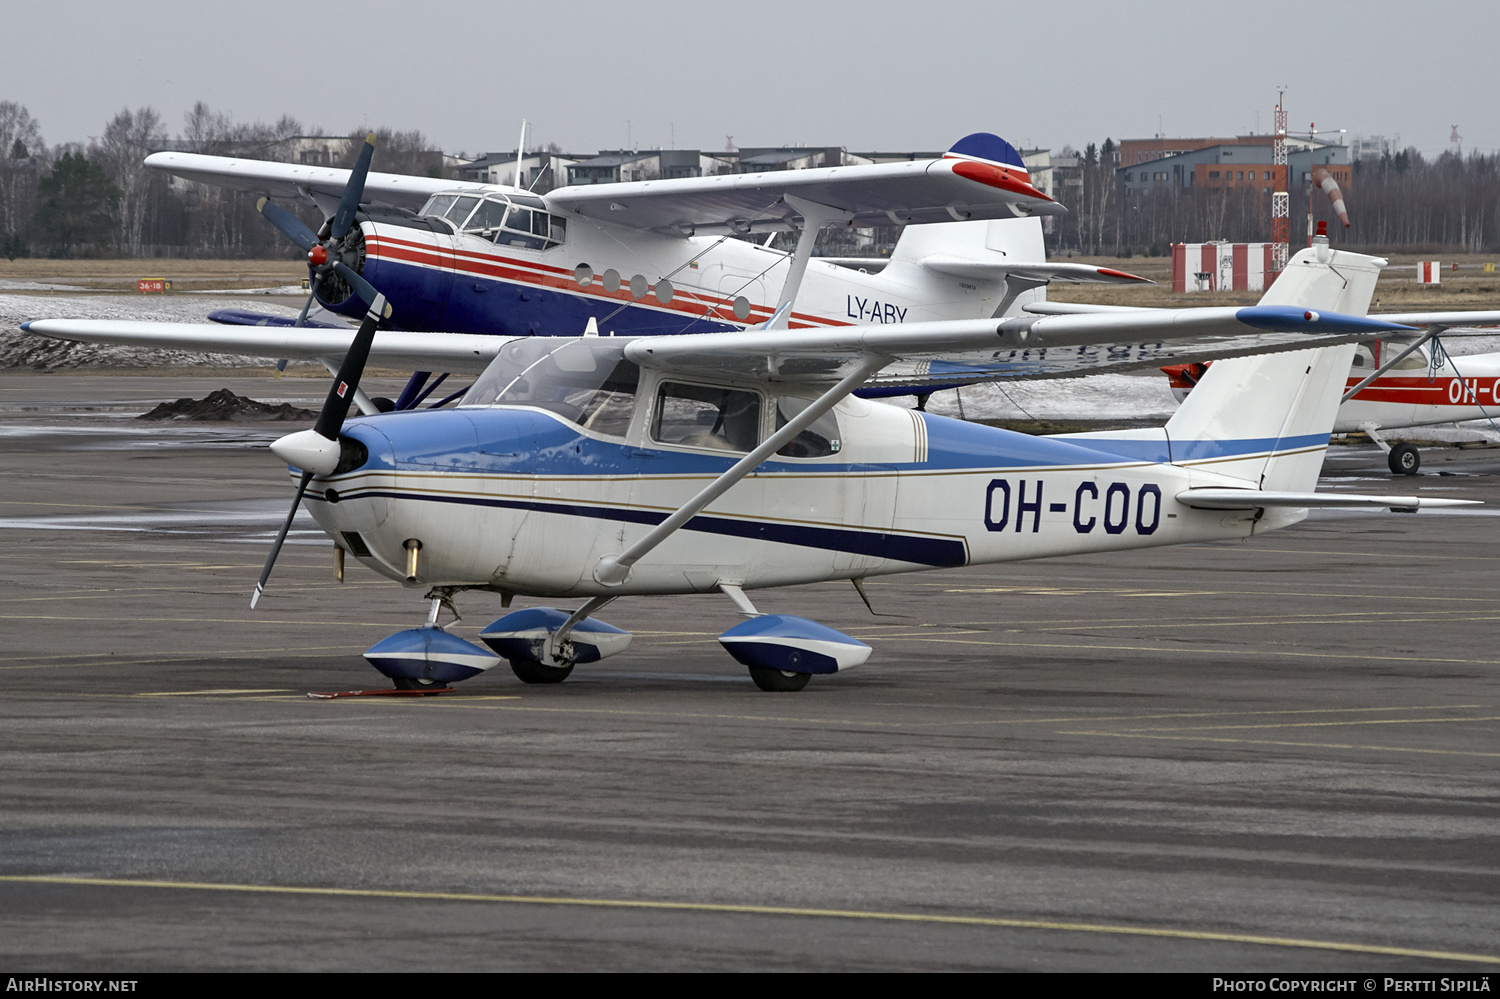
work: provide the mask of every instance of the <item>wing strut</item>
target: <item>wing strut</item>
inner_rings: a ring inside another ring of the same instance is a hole
[[[787,329],[791,311],[789,307],[795,300],[819,233],[825,226],[841,223],[847,224],[854,219],[853,213],[789,195],[784,195],[783,200],[803,216],[803,223],[785,282],[776,309],[777,314],[765,328],[772,329]]]
[[[596,581],[608,586],[618,586],[626,580],[633,565],[689,521],[711,503],[850,394],[891,359],[881,355],[864,355],[853,371],[788,422],[621,554],[602,556],[592,573]]]

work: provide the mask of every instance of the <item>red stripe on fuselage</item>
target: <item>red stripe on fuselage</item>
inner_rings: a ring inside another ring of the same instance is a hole
[[[1487,377],[1475,378],[1460,378],[1453,376],[1440,376],[1430,383],[1425,375],[1411,377],[1381,377],[1354,396],[1352,401],[1437,406],[1460,406],[1489,405],[1500,401],[1500,378]],[[1350,388],[1359,383],[1359,377],[1351,376],[1346,384]]]

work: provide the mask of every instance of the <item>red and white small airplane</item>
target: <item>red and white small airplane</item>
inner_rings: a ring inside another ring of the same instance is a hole
[[[1432,332],[1424,335],[1379,339],[1357,347],[1333,430],[1337,433],[1363,432],[1386,453],[1392,474],[1416,474],[1420,467],[1420,452],[1412,443],[1386,441],[1384,431],[1500,417],[1500,352],[1452,357]],[[1203,363],[1162,368],[1170,378],[1174,394],[1181,402],[1205,372]],[[1472,324],[1500,322],[1500,313],[1422,314],[1426,323],[1448,321]],[[1382,314],[1373,318],[1404,324],[1414,318],[1403,314]]]

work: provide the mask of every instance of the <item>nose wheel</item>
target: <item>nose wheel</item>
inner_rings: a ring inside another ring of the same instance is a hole
[[[763,692],[793,692],[802,690],[809,682],[812,674],[786,671],[763,667],[749,666],[749,672],[754,683]]]

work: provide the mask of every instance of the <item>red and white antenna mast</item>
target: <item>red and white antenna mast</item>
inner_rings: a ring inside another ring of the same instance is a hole
[[[1286,140],[1287,136],[1287,122],[1283,91],[1278,91],[1278,99],[1273,118],[1273,173],[1279,188],[1272,194],[1271,205],[1272,231],[1272,269],[1279,274],[1286,267],[1289,255],[1289,187]]]

